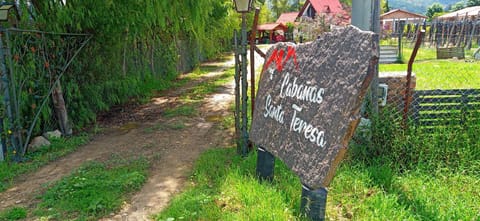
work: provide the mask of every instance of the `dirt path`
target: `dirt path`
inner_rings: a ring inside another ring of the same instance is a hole
[[[233,82],[223,87],[215,93],[206,97],[198,110],[199,114],[194,117],[182,117],[166,118],[161,116],[165,109],[179,105],[178,96],[184,93],[188,93],[189,89],[201,82],[221,75],[225,69],[233,66],[232,61],[221,63],[209,63],[205,65],[218,66],[218,71],[209,73],[197,81],[191,82],[181,88],[167,92],[163,95],[155,98],[149,103],[140,107],[120,110],[111,117],[104,119],[106,129],[88,144],[81,147],[75,152],[45,166],[33,173],[23,176],[16,181],[13,187],[4,192],[0,193],[0,211],[15,206],[34,208],[38,202],[36,196],[43,192],[47,184],[52,183],[69,174],[87,161],[96,160],[105,160],[114,155],[127,157],[138,156],[145,156],[150,159],[152,165],[147,182],[141,190],[133,196],[130,202],[126,203],[118,214],[114,214],[102,220],[148,220],[150,216],[165,207],[173,195],[179,191],[184,184],[194,161],[200,153],[209,148],[223,147],[231,144],[232,140],[231,131],[227,131],[221,128],[221,121],[225,116],[230,115],[229,106],[234,99],[233,90]],[[182,129],[170,129],[162,125],[176,124],[180,123],[186,126]]]

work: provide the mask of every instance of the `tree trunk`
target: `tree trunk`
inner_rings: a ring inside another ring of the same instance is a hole
[[[67,109],[66,108],[62,90],[60,83],[58,83],[55,87],[55,88],[52,94],[52,98],[56,115],[59,123],[60,129],[62,133],[64,136],[68,136],[72,135],[72,128],[69,122],[68,117]]]

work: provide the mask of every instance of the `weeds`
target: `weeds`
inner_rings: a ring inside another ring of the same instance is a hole
[[[131,160],[118,158],[105,163],[95,162],[88,163],[70,175],[57,182],[44,193],[41,197],[41,202],[35,212],[37,216],[50,219],[63,220],[69,219],[88,220],[95,220],[119,209],[130,193],[141,188],[146,179],[149,164],[147,160],[143,158],[135,159]]]
[[[27,210],[24,208],[19,207],[16,207],[0,212],[0,221],[5,221],[20,220],[25,219],[27,216]]]
[[[0,162],[0,192],[6,190],[12,183],[14,178],[26,173],[33,171],[41,166],[46,164],[76,150],[79,146],[85,144],[88,140],[88,136],[84,135],[78,137],[66,138],[61,138],[53,139],[51,146],[39,148],[39,149],[32,153],[30,153],[25,156],[26,162],[22,163],[12,163],[8,164],[9,160],[4,162]]]
[[[426,130],[411,122],[409,126],[405,129],[402,125],[401,115],[394,111],[390,110],[384,110],[380,114],[374,121],[372,125],[372,138],[364,143],[353,143],[348,159],[368,165],[387,165],[397,172],[416,170],[422,170],[426,172],[433,172],[446,169],[455,173],[466,173],[479,176],[480,167],[477,166],[480,159],[480,140],[477,138],[480,133],[480,127],[476,120],[466,121],[461,128],[453,127],[438,127],[431,130]]]

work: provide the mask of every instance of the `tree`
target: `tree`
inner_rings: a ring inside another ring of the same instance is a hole
[[[268,4],[271,10],[271,15],[270,20],[276,20],[282,13],[287,12],[298,11],[299,9],[299,5],[304,5],[301,3],[305,1],[295,0],[268,0],[269,4]]]
[[[451,6],[451,7],[449,11],[453,11],[452,12],[460,10],[464,8],[465,8],[465,6],[464,2],[461,1],[456,3],[452,5]]]
[[[439,3],[433,3],[432,5],[428,7],[426,14],[427,18],[428,17],[430,21],[435,15],[436,14],[444,12],[443,5],[442,5]]]
[[[480,6],[480,0],[467,0],[466,6],[469,7],[476,6]]]
[[[385,13],[390,11],[390,7],[389,6],[388,0],[382,0],[381,2],[382,8],[381,6],[382,12],[383,13]]]

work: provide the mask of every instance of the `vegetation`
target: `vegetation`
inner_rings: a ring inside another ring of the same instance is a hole
[[[35,214],[43,219],[68,220],[72,219],[81,220],[95,220],[119,209],[130,193],[141,188],[141,187],[146,180],[149,164],[147,160],[143,158],[133,159],[125,159],[117,157],[105,163],[97,162],[91,162],[56,183],[45,192],[41,197],[41,201]]]
[[[410,0],[389,0],[389,2],[390,8],[395,9],[403,9],[412,12],[421,14],[425,14],[427,10],[428,7],[435,3],[439,3],[444,6],[454,5],[457,1],[458,2],[462,0],[426,0],[422,1]]]
[[[55,112],[48,104],[52,103],[47,92],[54,85],[55,79],[59,78],[68,114],[74,129],[77,131],[95,122],[97,112],[108,110],[111,106],[133,101],[140,102],[151,95],[153,91],[167,88],[179,73],[191,70],[202,60],[216,57],[222,52],[230,49],[230,40],[234,27],[239,27],[238,13],[233,12],[233,3],[229,0],[194,0],[169,2],[144,0],[112,1],[77,0],[61,1],[32,1],[34,8],[30,8],[26,0],[19,1],[21,13],[20,28],[64,33],[68,32],[90,34],[92,38],[61,77],[61,70],[74,50],[80,47],[80,37],[55,37],[50,35],[30,34],[11,34],[11,40],[13,57],[10,62],[15,69],[16,85],[18,85],[20,118],[15,121],[20,131],[27,131],[33,122],[33,116],[38,110],[39,114],[38,124],[34,126],[34,135],[57,128]],[[1,111],[5,126],[1,132],[6,137],[10,126],[4,115],[5,111]],[[40,108],[45,98],[47,106]],[[18,132],[22,137],[26,134]]]
[[[480,132],[480,122],[473,120],[466,123],[462,128],[439,128],[433,131],[425,131],[412,124],[406,130],[402,124],[401,115],[391,109],[384,109],[374,122],[371,133],[356,135],[351,143],[347,156],[338,169],[335,178],[329,188],[327,207],[327,219],[336,220],[348,219],[361,220],[474,220],[480,219],[478,202],[480,198],[477,188],[480,183],[480,143],[477,136]],[[167,209],[156,215],[156,220],[304,220],[299,213],[301,188],[299,179],[277,159],[275,167],[275,178],[272,184],[257,181],[255,177],[256,154],[252,153],[244,159],[237,155],[234,148],[209,150],[198,160],[191,175],[191,185],[181,194],[175,198]],[[414,68],[419,80],[428,82],[435,79],[446,81],[445,75],[453,75],[452,79],[460,78],[467,82],[464,86],[478,88],[480,82],[473,80],[480,78],[474,70],[478,70],[478,64],[452,60],[444,61],[434,61],[435,54],[430,50],[421,48]],[[381,65],[379,70],[406,70],[406,64],[396,65]],[[429,88],[428,84],[422,84],[417,80],[417,87]],[[411,53],[411,49],[406,49],[406,57]],[[226,126],[232,126],[231,120],[226,122]]]
[[[437,17],[443,13],[444,11],[444,6],[438,3],[435,3],[433,4],[427,8],[426,16],[431,20],[435,17]]]
[[[436,60],[436,48],[421,47],[413,65],[413,71],[416,76],[416,89],[424,90],[431,89],[459,89],[480,88],[480,73],[477,71],[480,67],[480,63],[476,62],[465,62],[472,58],[469,57],[465,60],[457,60],[453,59],[441,60]],[[405,63],[401,64],[380,65],[380,72],[391,71],[407,71],[407,64]],[[404,48],[404,61],[408,61],[412,50],[411,48]],[[464,52],[467,56],[473,54],[473,50]]]
[[[63,156],[76,150],[79,146],[88,142],[88,136],[84,135],[68,138],[64,138],[52,139],[52,146],[40,148],[35,152],[26,156],[26,162],[21,164],[9,163],[8,160],[4,162],[0,162],[0,193],[10,187],[16,177],[32,171],[42,166]]]
[[[476,192],[477,187],[480,183],[479,168],[478,141],[474,141],[477,147],[461,148],[462,152],[468,150],[471,155],[457,163],[458,156],[453,152],[442,152],[444,147],[429,146],[438,150],[429,154],[428,150],[421,150],[429,139],[423,139],[413,147],[411,142],[425,134],[419,134],[403,142],[400,136],[392,143],[400,149],[394,149],[386,144],[377,146],[375,150],[365,149],[369,145],[353,147],[347,159],[337,171],[336,177],[330,187],[327,205],[327,218],[334,220],[344,219],[367,220],[383,220],[387,219],[400,220],[475,220],[479,218],[477,202],[480,198]],[[299,179],[278,160],[275,167],[275,178],[272,184],[259,182],[255,177],[256,154],[252,154],[244,159],[237,155],[235,148],[211,150],[202,155],[196,165],[191,177],[192,185],[173,200],[168,208],[156,216],[156,220],[302,220],[299,209],[301,187]],[[373,133],[383,134],[387,121]],[[411,156],[396,163],[395,159],[401,158],[405,154]],[[447,148],[451,151],[463,146],[460,141],[459,146]],[[409,144],[408,149],[400,148],[405,144]],[[392,137],[399,136],[395,132]],[[462,166],[457,169],[459,162]]]
[[[5,221],[20,220],[25,219],[27,216],[27,212],[25,208],[17,207],[16,207],[0,212],[0,221]]]

